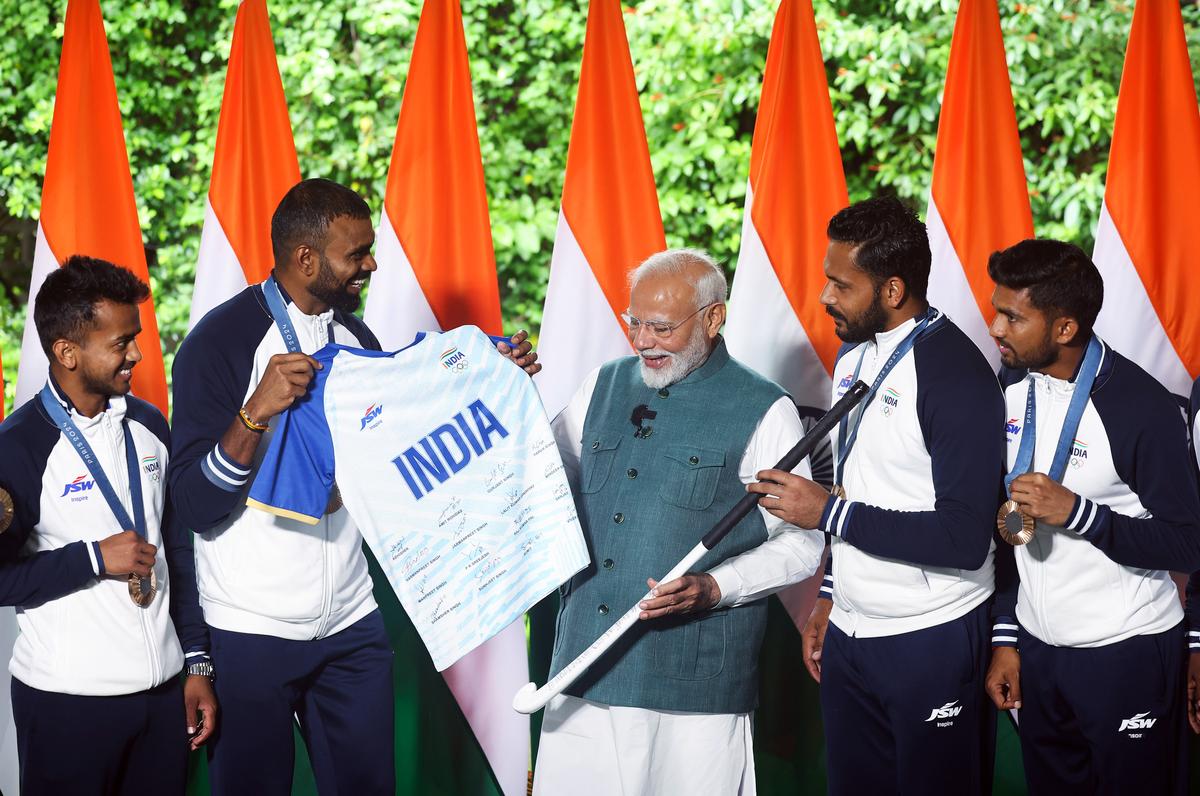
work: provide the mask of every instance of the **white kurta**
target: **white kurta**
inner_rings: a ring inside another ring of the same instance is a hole
[[[750,714],[708,714],[603,705],[563,694],[550,702],[545,711],[534,781],[534,796],[633,796],[682,793],[736,794],[746,796],[756,793]],[[723,562],[710,570],[721,591],[720,607],[735,606],[768,596],[817,572],[824,546],[824,534],[797,528],[759,508],[769,538],[757,547]],[[739,466],[739,477],[746,485],[755,481],[756,472],[771,468],[804,435],[800,419],[792,399],[783,396],[768,409],[751,436]],[[594,370],[552,424],[571,485],[578,485],[584,420],[600,373]],[[793,470],[806,478],[810,474],[807,460]]]

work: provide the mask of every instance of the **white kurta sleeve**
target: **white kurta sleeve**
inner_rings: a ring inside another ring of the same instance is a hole
[[[551,426],[569,483],[574,493],[578,494],[582,445],[582,433],[589,405],[598,380],[599,368],[596,368],[586,377],[565,408],[553,419]]]
[[[817,571],[825,545],[824,535],[816,531],[801,529],[778,518],[759,507],[769,538],[758,546],[723,562],[709,571],[720,587],[721,597],[717,607],[737,606],[765,597],[811,576]],[[772,468],[804,436],[801,421],[793,401],[785,396],[776,401],[764,415],[750,439],[739,467],[739,477],[744,484],[753,483],[757,472]],[[792,470],[796,475],[811,477],[807,458]]]

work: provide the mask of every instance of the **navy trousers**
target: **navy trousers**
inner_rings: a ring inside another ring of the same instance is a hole
[[[395,789],[394,710],[391,646],[380,614],[377,610],[345,630],[323,639],[304,641],[210,629],[212,655],[217,673],[215,685],[220,711],[217,735],[209,744],[209,770],[213,795],[290,795],[294,763],[293,725],[297,720],[311,760],[320,794],[393,794]]]
[[[986,604],[961,617],[937,626],[898,635],[872,638],[850,637],[830,623],[826,634],[822,655],[820,695],[827,746],[828,793],[855,796],[866,794],[949,794],[965,796],[990,792],[995,739],[995,712],[984,692],[983,684],[990,642]]]
[[[187,772],[188,740],[181,679],[175,678],[151,690],[126,695],[110,696],[82,696],[43,691],[29,687],[14,677],[11,682],[12,706],[16,730],[21,795],[28,796],[106,796],[110,794],[167,795],[184,794]]]
[[[1030,794],[1187,794],[1188,783],[1187,730],[1184,708],[1187,656],[1183,624],[1162,633],[1134,637],[1099,648],[1075,648],[1050,646],[1022,630],[1018,636],[1022,706],[1017,715],[1027,784]]]

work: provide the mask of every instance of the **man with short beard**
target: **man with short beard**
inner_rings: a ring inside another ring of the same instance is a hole
[[[719,332],[725,320],[726,280],[719,267],[703,252],[684,249],[656,253],[632,272],[629,310],[623,315],[636,355],[612,361],[591,374],[553,424],[594,562],[563,587],[551,672],[558,673],[651,588],[655,595],[641,604],[640,622],[546,709],[534,783],[536,794],[755,793],[750,714],[757,702],[758,661],[768,607],[761,598],[785,583],[809,577],[818,567],[823,541],[762,511],[749,514],[690,574],[661,585],[654,580],[674,566],[743,495],[758,470],[774,465],[803,434],[796,407],[782,389],[730,358]]]
[[[835,485],[832,493],[802,477],[769,469],[750,490],[764,495],[761,505],[795,526],[820,528],[831,535],[830,567],[814,612],[802,635],[806,667],[819,684],[826,739],[829,793],[854,795],[873,793],[971,794],[989,791],[995,716],[982,691],[988,640],[988,600],[993,591],[992,540],[1001,476],[1003,441],[990,424],[1003,421],[1000,387],[984,356],[961,330],[925,300],[931,257],[925,226],[895,198],[876,198],[843,209],[829,221],[823,302],[844,342],[833,371],[833,401],[861,378],[872,390],[835,432]]]
[[[996,286],[991,300],[997,312],[990,329],[1006,369],[1017,372],[1006,392],[1009,501],[1001,511],[1001,535],[1010,543],[997,552],[997,599],[987,691],[999,709],[1016,709],[1028,788],[1033,794],[1188,793],[1184,684],[1187,650],[1183,614],[1170,572],[1200,569],[1200,497],[1190,469],[1186,432],[1177,401],[1152,376],[1105,344],[1092,330],[1103,299],[1102,276],[1085,253],[1073,245],[1051,240],[1028,240],[992,255],[987,269]],[[1010,577],[1014,556],[1018,577]]]
[[[375,237],[367,204],[353,191],[328,180],[298,182],[281,200],[270,225],[275,266],[271,276],[210,311],[185,339],[174,361],[174,454],[168,474],[178,512],[195,533],[200,597],[212,636],[212,656],[220,675],[215,684],[222,703],[223,727],[209,750],[211,789],[218,794],[290,794],[294,760],[293,726],[297,718],[321,793],[390,794],[395,790],[392,649],[374,598],[361,536],[334,488],[323,519],[314,525],[247,508],[245,492],[266,450],[272,420],[308,392],[317,363],[310,355],[330,343],[379,350],[378,340],[354,314],[365,282],[377,266],[371,251]],[[523,332],[497,347],[532,374],[540,368]]]

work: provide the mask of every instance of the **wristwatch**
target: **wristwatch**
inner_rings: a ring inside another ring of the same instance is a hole
[[[186,668],[186,674],[189,676],[200,676],[209,678],[211,680],[215,677],[214,667],[211,661],[202,661],[189,664]]]

